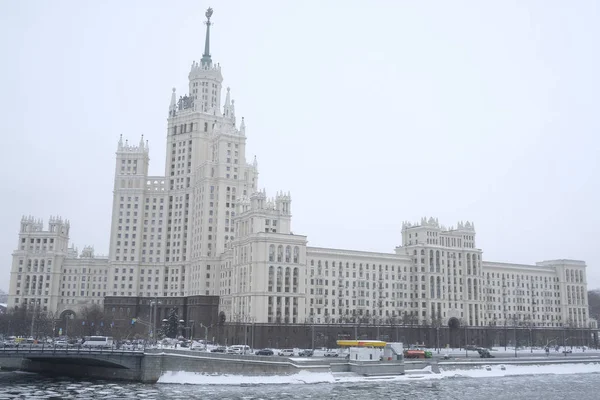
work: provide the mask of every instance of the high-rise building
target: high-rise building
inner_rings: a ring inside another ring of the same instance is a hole
[[[264,190],[258,190],[258,168],[256,158],[249,163],[246,158],[246,129],[243,117],[238,122],[229,87],[222,102],[223,78],[220,65],[213,62],[210,50],[211,8],[206,13],[206,42],[201,60],[191,64],[187,93],[178,97],[174,88],[168,108],[165,176],[149,176],[149,146],[142,138],[136,146],[120,138],[117,144],[109,257],[95,257],[92,248],[85,248],[81,255],[68,247],[69,223],[53,217],[46,232],[40,222],[27,217],[22,220],[17,249],[14,253],[8,307],[34,307],[59,314],[78,311],[87,304],[102,304],[104,298],[169,298],[219,296],[219,311],[226,321],[280,323],[393,322],[480,326],[516,323],[551,327],[566,326],[589,327],[585,262],[570,260],[557,260],[528,265],[486,262],[476,245],[474,224],[467,222],[446,228],[432,218],[402,225],[401,245],[389,254],[309,247],[306,236],[291,233],[291,195],[282,191],[269,199]]]
[[[78,311],[81,306],[95,304],[101,305],[106,294],[107,276],[107,257],[95,257],[93,248],[88,246],[79,254],[76,248],[68,246],[70,222],[59,217],[50,217],[48,229],[44,230],[43,221],[31,217],[22,217],[20,227],[17,248],[13,253],[8,303],[10,308],[23,307],[36,311],[49,313],[56,318],[60,313]]]

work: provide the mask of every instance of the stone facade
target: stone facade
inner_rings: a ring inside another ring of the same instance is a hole
[[[84,306],[96,304],[101,306],[106,293],[108,270],[108,258],[101,256],[95,256],[93,247],[85,247],[81,253],[74,247],[68,247],[70,225],[68,221],[58,217],[51,217],[48,224],[48,229],[44,230],[43,221],[30,217],[23,217],[20,226],[17,248],[13,253],[8,304],[8,308],[25,307],[39,312],[50,313],[56,317],[66,311],[78,310]]]
[[[155,297],[157,298],[107,296],[104,300],[104,314],[108,320],[112,321],[116,328],[122,328],[135,323],[143,327],[134,330],[138,333],[147,332],[152,325],[157,329],[161,326],[163,319],[167,319],[171,310],[174,310],[182,322],[181,327],[183,336],[189,337],[192,333],[196,337],[202,337],[202,325],[209,327],[218,325],[219,296]],[[191,329],[197,329],[193,333]]]
[[[69,222],[53,217],[46,232],[40,222],[29,217],[22,220],[18,246],[13,255],[9,307],[32,307],[59,314],[68,310],[76,312],[86,304],[103,304],[103,298],[134,299],[136,313],[145,313],[140,307],[154,298],[179,300],[172,306],[183,307],[188,298],[219,296],[219,311],[227,322],[287,324],[391,323],[466,326],[520,325],[551,327],[567,326],[588,328],[595,322],[589,318],[585,262],[570,260],[555,260],[526,265],[485,262],[477,245],[474,224],[468,222],[445,228],[432,218],[402,225],[401,245],[387,254],[306,246],[308,237],[291,232],[291,195],[281,192],[271,199],[258,186],[258,164],[255,156],[250,164],[246,157],[246,126],[243,118],[238,122],[229,87],[222,102],[222,68],[211,60],[208,37],[211,24],[208,20],[206,47],[201,61],[192,63],[188,77],[188,93],[178,98],[174,88],[167,112],[167,146],[164,176],[149,176],[149,145],[142,138],[136,146],[120,138],[117,144],[109,257],[95,257],[91,247],[80,253],[68,246]]]

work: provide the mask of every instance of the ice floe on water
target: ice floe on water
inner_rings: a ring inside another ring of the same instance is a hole
[[[221,385],[252,385],[275,384],[302,384],[383,381],[399,381],[432,380],[458,378],[481,378],[528,375],[552,374],[556,375],[590,373],[600,373],[600,363],[589,363],[588,364],[530,365],[514,365],[504,364],[482,365],[476,368],[461,369],[454,365],[452,369],[440,366],[440,373],[433,373],[429,366],[421,370],[410,370],[406,375],[390,376],[375,376],[367,377],[349,373],[317,373],[304,371],[291,375],[265,376],[227,375],[206,374],[180,371],[170,371],[162,375],[157,383],[180,384]]]

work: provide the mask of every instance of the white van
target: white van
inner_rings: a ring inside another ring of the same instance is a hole
[[[295,354],[294,350],[292,349],[282,349],[279,353],[278,352],[279,356],[293,357]]]
[[[82,347],[95,348],[111,348],[113,345],[113,338],[105,336],[86,336],[82,345]]]
[[[231,354],[251,354],[251,351],[250,346],[246,345],[233,345],[228,348],[227,352]]]

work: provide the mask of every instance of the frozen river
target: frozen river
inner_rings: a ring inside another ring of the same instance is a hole
[[[395,378],[380,378],[336,377],[326,374],[310,374],[276,378],[236,377],[213,377],[178,374],[167,376],[159,383],[151,385],[144,384],[78,380],[67,378],[50,378],[32,374],[9,372],[0,373],[0,399],[187,399],[242,399],[246,400],[325,399],[463,399],[473,400],[506,399],[514,400],[523,399],[598,399],[598,381],[600,377],[600,365],[591,365],[548,367],[507,367],[503,372],[499,369],[445,372],[439,375],[420,374]]]

